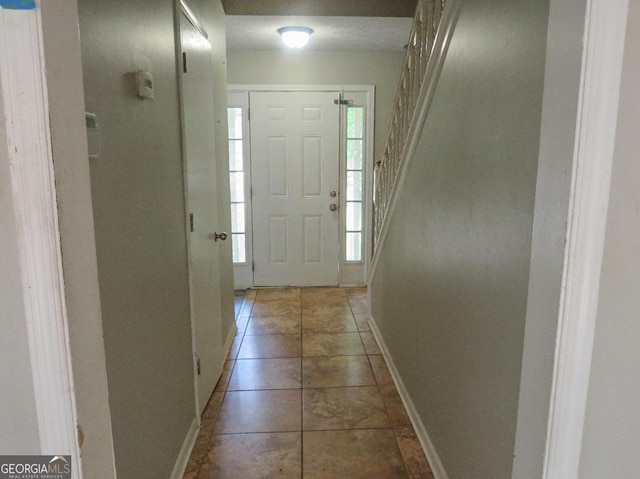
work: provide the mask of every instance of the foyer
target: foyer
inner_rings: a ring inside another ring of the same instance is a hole
[[[385,362],[368,324],[368,300],[365,288],[290,288],[278,289],[248,290],[236,305],[238,333],[226,362],[223,374],[204,412],[202,426],[183,479],[262,478],[266,477],[301,478],[398,478],[427,479],[433,476]]]
[[[393,88],[386,79],[402,70],[402,52],[308,50],[295,55],[266,50],[232,50],[224,43],[228,15],[220,0],[62,1],[4,2],[0,12],[0,237],[0,316],[4,325],[0,349],[0,420],[7,432],[0,435],[1,454],[71,454],[75,479],[182,478],[197,439],[199,453],[190,464],[192,477],[252,477],[241,468],[279,458],[274,474],[286,477],[283,451],[298,459],[292,477],[333,474],[325,467],[357,463],[361,453],[340,442],[336,456],[315,467],[312,438],[385,431],[400,478],[412,473],[372,361],[349,296],[344,293],[356,330],[305,330],[315,314],[300,290],[299,300],[253,297],[251,309],[235,320],[231,241],[215,241],[229,230],[229,173],[226,86],[248,84],[375,85],[376,104],[375,185],[392,185],[397,161],[385,161],[383,136],[391,120]],[[389,221],[381,221],[367,278],[370,322],[436,479],[573,479],[628,478],[639,469],[640,383],[633,364],[640,364],[640,294],[640,165],[638,161],[640,110],[640,1],[530,2],[523,0],[447,1],[456,32],[446,29],[446,56],[420,103],[428,114],[414,135],[415,148],[389,201]],[[186,198],[180,73],[185,65],[177,33],[180,4],[189,3],[210,36],[213,89],[202,88],[195,100],[213,96],[215,111],[197,125],[207,129],[201,138],[215,141],[217,206],[220,221],[207,225]],[[204,268],[223,301],[206,309],[220,320],[210,330],[216,340],[215,361],[208,361],[195,346],[189,244],[194,236],[209,244],[210,260],[225,259],[225,268]],[[305,405],[335,403],[334,390],[377,388],[388,424],[309,424],[321,410]],[[334,357],[366,358],[375,382],[359,385],[306,384],[310,363]],[[237,399],[290,393],[298,420],[262,426],[247,412],[270,401],[254,400],[246,410]],[[309,354],[309,336],[358,336],[365,352]],[[256,366],[292,360],[295,384],[242,384],[236,372],[244,367],[260,379],[279,369]],[[292,434],[291,448],[245,448],[239,459],[223,441],[268,438],[274,434]],[[298,314],[298,332],[249,332],[264,318],[287,317]],[[204,430],[200,422],[231,348],[234,352],[207,415]],[[154,100],[140,98],[137,79],[153,74]],[[269,335],[278,344],[276,357],[264,357]],[[234,459],[218,471],[217,454]],[[376,216],[384,202],[375,191]],[[206,375],[208,390],[193,383]],[[375,467],[366,458],[357,467]],[[349,477],[347,468],[332,477]],[[402,105],[419,104],[405,96]]]

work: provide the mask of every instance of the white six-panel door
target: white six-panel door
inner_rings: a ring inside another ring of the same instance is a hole
[[[250,96],[251,118],[252,181],[254,248],[254,285],[259,286],[318,286],[338,284],[339,244],[339,121],[340,107],[333,102],[339,97],[339,92],[252,92]]]

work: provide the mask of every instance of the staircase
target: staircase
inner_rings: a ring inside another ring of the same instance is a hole
[[[395,99],[387,142],[382,159],[376,162],[374,173],[374,229],[374,264],[397,195],[399,191],[403,175],[413,155],[418,137],[431,100],[452,32],[463,0],[419,0]]]

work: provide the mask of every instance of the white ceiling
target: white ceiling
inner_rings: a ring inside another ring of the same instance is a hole
[[[392,50],[401,51],[408,40],[413,19],[404,17],[381,17],[291,16],[265,16],[227,15],[227,50],[272,50],[285,49],[277,32],[278,28],[288,26],[306,26],[314,30],[306,49],[335,51],[336,50]]]

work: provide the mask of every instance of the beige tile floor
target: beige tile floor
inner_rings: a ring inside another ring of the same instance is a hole
[[[368,311],[366,288],[289,288],[250,290],[245,294],[237,320],[239,330],[220,380],[203,416],[203,423],[183,479],[320,478],[351,479],[434,478],[379,349],[367,323]]]

